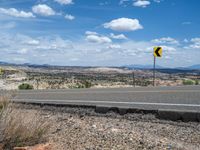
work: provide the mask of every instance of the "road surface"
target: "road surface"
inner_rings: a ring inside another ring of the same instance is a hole
[[[101,106],[123,108],[130,108],[148,110],[168,109],[173,110],[200,111],[200,86],[182,86],[178,87],[163,87],[131,88],[117,88],[95,89],[80,89],[58,90],[38,90],[22,91],[18,91],[16,95],[13,99],[13,101],[18,102],[36,103],[47,104],[58,104],[86,106]]]

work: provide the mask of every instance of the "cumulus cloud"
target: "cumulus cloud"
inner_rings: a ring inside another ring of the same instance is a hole
[[[36,5],[32,7],[32,11],[36,14],[38,14],[44,16],[51,16],[56,14],[54,10],[52,8],[45,4],[40,4]]]
[[[47,64],[45,63],[56,65],[54,64],[61,65],[113,65],[136,64],[148,64],[152,62],[153,55],[153,49],[154,43],[147,41],[139,41],[127,40],[113,43],[107,42],[112,40],[105,40],[104,36],[95,32],[86,31],[86,36],[97,36],[91,40],[98,44],[92,44],[84,40],[80,40],[72,42],[67,39],[56,36],[51,35],[39,37],[34,37],[18,34],[11,34],[0,33],[0,41],[1,49],[0,53],[2,61],[9,62],[17,62],[16,58],[23,58],[22,63],[28,62],[32,63]],[[200,50],[191,47],[189,52],[183,48],[180,42],[180,45],[172,45],[160,44],[163,48],[163,56],[162,61],[159,62],[159,65],[168,67],[188,65],[188,58],[191,57],[192,59],[191,64],[199,63]],[[200,43],[200,38],[194,38],[183,44],[189,44],[187,45]]]
[[[111,43],[112,41],[109,37],[105,36],[103,36],[97,33],[98,32],[87,31],[85,32],[86,36],[86,40],[89,42],[94,43]]]
[[[90,31],[86,31],[85,34],[88,35],[98,35],[98,33],[96,32]]]
[[[22,54],[26,54],[28,51],[29,50],[25,48],[23,48],[19,50],[18,49],[17,53]]]
[[[108,46],[108,49],[120,49],[122,47],[118,44],[112,44]]]
[[[143,26],[140,24],[138,19],[122,18],[118,18],[120,19],[115,19],[107,23],[103,24],[104,28],[108,28],[116,31],[133,31],[141,29],[143,29]]]
[[[26,40],[25,44],[32,45],[39,45],[40,42],[37,40],[32,39],[27,41]]]
[[[133,6],[139,7],[143,7],[144,8],[151,4],[150,1],[146,0],[138,0],[134,2],[133,1]]]
[[[57,2],[62,5],[66,5],[73,4],[73,0],[55,0],[53,1]]]
[[[179,43],[176,39],[169,37],[162,37],[164,38],[156,39],[152,40],[153,43],[162,44],[179,44]]]
[[[123,34],[116,35],[112,33],[111,33],[110,36],[111,38],[116,39],[124,39],[122,40],[129,39]]]
[[[94,43],[110,43],[113,41],[111,39],[105,36],[95,35],[87,35],[86,38],[87,41]]]
[[[199,43],[200,45],[200,38],[193,38],[192,37],[191,42],[195,43]]]
[[[8,15],[14,17],[29,18],[34,18],[35,16],[31,13],[33,12],[27,12],[18,10],[14,8],[4,9],[6,8],[0,8],[0,13],[6,15]]]
[[[192,38],[191,40],[192,44],[188,47],[196,49],[200,49],[200,38]]]
[[[174,47],[163,45],[160,46],[163,48],[163,52],[168,53],[175,53],[176,52],[176,48]]]
[[[65,17],[65,19],[70,20],[74,20],[75,18],[75,17],[69,14],[66,14]]]

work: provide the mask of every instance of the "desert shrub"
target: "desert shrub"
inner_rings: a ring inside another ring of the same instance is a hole
[[[184,79],[186,80],[183,80],[183,84],[186,85],[194,85],[195,84],[193,80],[191,80],[187,79],[188,80]]]
[[[92,83],[88,81],[84,81],[83,83],[85,88],[90,88],[92,85]]]
[[[78,82],[75,84],[68,87],[72,89],[75,88],[79,88],[77,89],[82,88],[90,88],[92,85],[92,83],[88,81],[85,80],[83,81]]]
[[[8,102],[7,98],[2,96],[1,98],[0,96],[0,110],[1,110],[7,106]]]
[[[49,126],[49,124],[41,119],[39,114],[28,114],[19,109],[14,109],[14,104],[10,104],[6,109],[5,108],[1,116],[0,121],[0,141],[3,145],[4,149],[13,149],[13,147],[27,146],[28,145],[30,146],[41,143],[41,142],[45,142],[45,135]]]
[[[1,96],[0,99],[0,120],[2,115],[2,114],[4,110],[5,110],[9,103],[8,97],[4,96]]]
[[[195,80],[195,85],[199,85],[199,80]]]
[[[22,90],[29,90],[33,89],[33,86],[27,83],[23,83],[17,87],[19,88],[17,89]]]

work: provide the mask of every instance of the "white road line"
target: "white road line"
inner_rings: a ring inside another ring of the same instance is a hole
[[[90,101],[84,100],[86,101],[78,100],[46,100],[30,99],[13,99],[13,101],[24,102],[38,102],[43,103],[47,102],[47,103],[51,102],[55,102],[60,103],[58,102],[65,103],[71,103],[73,104],[78,103],[87,104],[85,103],[96,104],[121,104],[138,105],[148,105],[165,106],[176,106],[193,107],[200,107],[200,104],[181,104],[165,103],[156,103],[140,102],[125,102],[109,101],[94,101],[88,100]]]
[[[200,90],[160,90],[156,91],[76,91],[72,92],[71,90],[71,92],[65,91],[61,92],[53,91],[46,91],[30,92],[21,92],[17,93],[20,95],[24,95],[28,94],[26,95],[35,94],[55,94],[53,93],[60,94],[77,94],[75,93],[82,94],[86,94],[90,93],[94,94],[103,93],[110,93],[108,94],[117,93],[121,93],[119,94],[124,93],[186,93],[184,92],[191,93],[200,93]]]

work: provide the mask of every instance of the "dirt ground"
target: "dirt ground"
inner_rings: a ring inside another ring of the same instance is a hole
[[[194,122],[177,122],[162,120],[157,119],[153,114],[143,114],[139,113],[131,114],[127,114],[122,116],[113,112],[110,112],[106,114],[101,114],[95,113],[94,109],[90,108],[82,108],[62,107],[44,106],[42,107],[34,105],[27,105],[19,104],[14,107],[16,110],[31,116],[33,114],[39,114],[42,120],[47,121],[50,125],[48,132],[46,136],[47,142],[53,143],[54,146],[53,149],[62,150],[146,150],[144,149],[153,150],[196,150],[200,149],[200,123]]]

